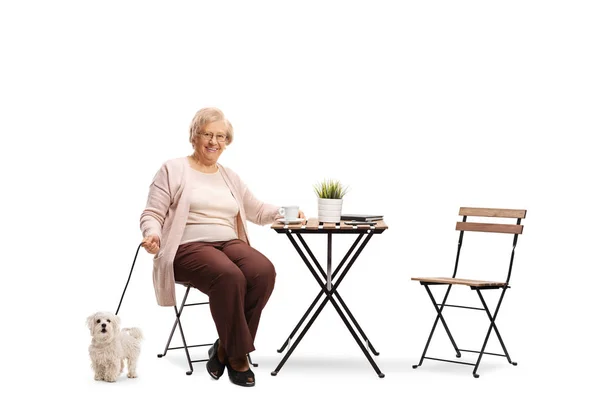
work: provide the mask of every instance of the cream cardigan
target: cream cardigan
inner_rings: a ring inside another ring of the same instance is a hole
[[[182,157],[165,162],[155,176],[150,186],[146,207],[140,217],[140,226],[143,236],[156,235],[160,238],[160,250],[154,259],[153,272],[153,281],[157,303],[161,306],[174,306],[176,302],[173,262],[182,237],[188,216],[190,201],[189,196],[192,185],[187,185],[191,169],[187,157]],[[239,207],[236,223],[238,238],[248,243],[246,219],[258,225],[263,225],[274,222],[279,216],[279,207],[264,203],[256,199],[237,174],[231,170],[218,164],[224,179]]]

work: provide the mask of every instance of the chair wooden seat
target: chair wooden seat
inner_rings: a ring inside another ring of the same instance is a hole
[[[505,282],[487,281],[482,280],[464,279],[459,278],[437,277],[415,277],[410,279],[412,280],[426,283],[439,284],[464,285],[472,287],[501,287],[505,286]]]

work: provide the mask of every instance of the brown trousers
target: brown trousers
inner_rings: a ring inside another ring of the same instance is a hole
[[[223,242],[193,242],[180,245],[174,260],[174,270],[175,280],[180,283],[188,284],[208,295],[211,313],[221,342],[229,357],[241,357],[254,350],[254,342],[261,314],[273,290],[276,276],[273,264],[262,254],[239,239]]]

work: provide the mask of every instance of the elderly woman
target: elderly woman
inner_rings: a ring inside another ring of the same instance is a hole
[[[140,223],[143,236],[142,246],[150,253],[156,255],[154,259],[153,280],[158,305],[175,306],[175,282],[189,284],[208,295],[212,315],[219,337],[209,351],[207,371],[215,379],[220,379],[226,366],[231,382],[243,386],[255,386],[255,377],[248,364],[247,354],[255,349],[254,342],[261,314],[273,290],[276,276],[273,264],[262,254],[248,244],[246,220],[261,225],[272,223],[279,217],[279,207],[262,202],[255,197],[236,173],[218,163],[219,157],[233,141],[233,128],[222,112],[215,108],[203,108],[197,112],[191,123],[189,138],[194,150],[192,155],[167,161],[163,164],[151,183],[146,207],[142,214]],[[300,211],[298,217],[305,218],[304,213]]]

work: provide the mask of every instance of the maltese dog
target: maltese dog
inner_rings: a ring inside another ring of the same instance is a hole
[[[120,320],[118,316],[108,312],[98,312],[87,317],[87,323],[92,337],[92,341],[89,347],[89,353],[93,369],[95,374],[94,379],[109,382],[115,382],[118,376],[123,372],[125,362],[127,360],[128,378],[137,378],[136,370],[136,366],[140,352],[140,343],[142,339],[142,331],[138,328],[128,328],[120,329]]]

